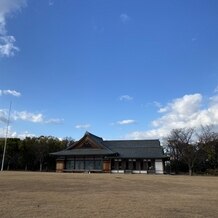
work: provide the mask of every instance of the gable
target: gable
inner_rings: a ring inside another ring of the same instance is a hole
[[[74,149],[93,149],[91,148],[96,149],[102,149],[102,146],[99,145],[99,143],[97,143],[88,137],[84,137],[86,138],[83,138],[77,142],[73,144],[75,145],[71,148]]]
[[[103,139],[92,134],[88,132],[86,132],[84,136],[78,141],[74,143],[74,144],[67,149],[67,150],[76,149],[106,149],[102,142],[103,142]]]

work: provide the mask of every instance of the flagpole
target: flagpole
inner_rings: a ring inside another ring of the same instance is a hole
[[[4,165],[5,156],[7,144],[8,133],[9,129],[10,118],[11,108],[12,102],[10,102],[9,110],[8,115],[7,123],[6,130],[5,138],[4,149],[3,154],[1,167],[1,171],[3,171]]]

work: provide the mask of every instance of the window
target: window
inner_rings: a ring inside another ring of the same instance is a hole
[[[88,170],[93,170],[94,168],[94,160],[85,160],[85,169]]]
[[[103,164],[102,160],[95,160],[95,169],[98,170],[102,170],[102,166]]]
[[[147,170],[148,168],[148,163],[146,159],[145,158],[142,162],[141,160],[141,170]]]
[[[82,158],[76,158],[75,165],[75,169],[78,170],[84,170],[84,159]]]
[[[103,168],[103,162],[102,158],[98,157],[97,158],[93,157],[78,157],[76,158],[71,158],[66,161],[66,169],[69,170],[79,170],[83,171],[84,170],[88,171],[95,170],[102,170]]]
[[[112,161],[112,170],[117,170],[122,169],[121,163],[122,165],[121,159],[115,159],[113,160]]]
[[[66,163],[66,169],[70,170],[74,169],[74,160],[67,160]]]

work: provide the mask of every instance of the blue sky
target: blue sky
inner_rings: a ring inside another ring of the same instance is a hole
[[[218,125],[218,2],[214,0],[207,1],[179,0],[152,1],[142,0],[30,0],[0,0],[0,136],[4,136],[9,105],[12,101],[11,118],[9,136],[16,137],[51,135],[61,138],[65,137],[80,138],[86,130],[108,139],[118,139],[161,138],[166,136],[172,128],[197,127],[201,125]]]

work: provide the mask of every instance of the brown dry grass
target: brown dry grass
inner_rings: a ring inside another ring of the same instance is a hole
[[[21,217],[90,217],[218,217],[218,177],[203,177],[199,176],[193,177],[186,176],[146,175],[94,174],[67,174],[47,173],[13,172],[0,172],[0,217]]]

